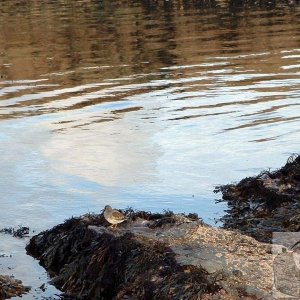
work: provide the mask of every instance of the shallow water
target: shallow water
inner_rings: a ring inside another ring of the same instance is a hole
[[[263,169],[280,167],[291,153],[299,152],[300,140],[300,7],[282,7],[263,9],[206,9],[169,3],[160,4],[140,2],[96,1],[25,1],[13,1],[0,2],[0,130],[1,178],[0,227],[26,225],[37,231],[48,228],[73,215],[99,211],[107,202],[118,208],[131,207],[155,211],[170,209],[176,212],[196,212],[210,225],[224,212],[225,204],[216,204],[213,190],[216,185],[239,180],[243,177],[256,174]],[[46,276],[32,259],[25,256],[22,249],[25,242],[0,235],[0,252],[13,255],[0,265],[0,272],[13,274],[35,287],[39,286]],[[49,295],[54,294],[53,289],[49,288]]]

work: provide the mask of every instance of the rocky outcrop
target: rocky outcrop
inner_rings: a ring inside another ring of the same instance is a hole
[[[206,225],[194,215],[186,216],[169,213],[162,215],[140,212],[124,211],[129,219],[114,230],[107,228],[102,215],[87,215],[69,220],[64,223],[33,237],[27,247],[28,253],[38,259],[51,275],[53,284],[67,293],[79,299],[227,299],[267,299],[271,293],[272,279],[272,273],[270,247],[257,241],[250,237],[235,232],[214,228]]]
[[[254,177],[249,177],[242,180],[237,184],[232,184],[218,187],[215,192],[222,192],[224,201],[228,203],[229,209],[226,215],[221,219],[224,223],[224,228],[231,229],[236,229],[261,241],[267,242],[271,241],[273,232],[300,231],[300,156],[294,156],[289,158],[285,166],[275,172],[265,171]]]

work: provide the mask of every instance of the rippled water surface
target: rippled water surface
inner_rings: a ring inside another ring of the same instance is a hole
[[[26,225],[38,231],[48,228],[73,215],[79,215],[89,211],[98,212],[107,202],[118,208],[131,207],[155,211],[169,209],[179,212],[196,212],[211,224],[224,212],[224,204],[215,204],[213,190],[216,185],[236,181],[270,167],[280,167],[291,153],[300,151],[300,7],[282,7],[264,9],[232,10],[225,8],[205,9],[167,2],[163,4],[156,3],[104,1],[12,1],[0,2],[0,166],[1,174],[0,227]],[[1,235],[0,251],[15,256],[15,260],[6,260],[15,275],[33,286],[44,280],[40,268],[22,253],[24,243]],[[17,264],[18,258],[24,264]]]

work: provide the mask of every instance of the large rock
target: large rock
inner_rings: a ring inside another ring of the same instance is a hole
[[[49,271],[54,285],[79,299],[227,299],[269,299],[272,287],[272,259],[269,246],[235,232],[213,228],[196,219],[192,216],[188,217],[180,215],[153,215],[140,212],[136,214],[129,214],[130,221],[123,223],[115,230],[106,228],[102,215],[88,215],[78,218],[74,218],[47,231],[43,232],[32,238],[27,248],[28,253],[40,260],[41,264]]]

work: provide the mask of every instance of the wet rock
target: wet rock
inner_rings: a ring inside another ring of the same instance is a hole
[[[109,229],[102,215],[88,215],[78,218],[73,218],[60,225],[33,237],[27,247],[28,253],[38,259],[51,275],[53,284],[68,294],[79,299],[210,299],[240,299],[247,296],[247,299],[258,299],[247,287],[255,286],[261,295],[267,296],[271,293],[272,277],[271,257],[267,245],[257,242],[252,238],[233,232],[208,226],[194,216],[174,215],[169,212],[165,215],[141,212],[123,211],[130,219],[124,222],[115,230]]]
[[[0,300],[8,299],[12,297],[19,296],[21,296],[26,293],[30,290],[30,287],[26,287],[22,285],[22,281],[12,278],[14,277],[0,275]]]
[[[224,228],[230,229],[234,229],[254,237],[260,241],[267,242],[271,241],[273,232],[300,231],[300,188],[300,156],[294,156],[289,158],[285,166],[275,172],[266,171],[254,177],[249,177],[242,180],[237,184],[224,185],[216,188],[215,192],[222,192],[223,200],[228,203],[229,209],[224,217],[220,218],[224,223]]]

